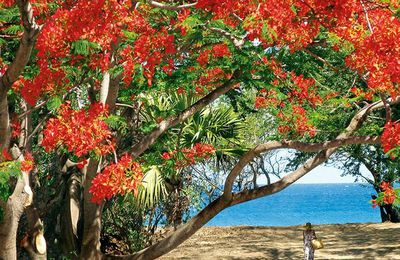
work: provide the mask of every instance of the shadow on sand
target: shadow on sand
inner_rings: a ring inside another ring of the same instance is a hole
[[[302,226],[294,226],[292,227],[207,227],[202,229],[195,235],[172,252],[161,258],[162,260],[179,259],[227,259],[231,260],[248,259],[302,259],[303,255],[302,234]],[[400,259],[400,224],[386,223],[382,224],[361,224],[329,225],[318,225],[314,226],[317,236],[323,240],[325,248],[316,252],[314,259]]]

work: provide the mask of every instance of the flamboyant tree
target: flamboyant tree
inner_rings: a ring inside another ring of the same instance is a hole
[[[115,196],[137,195],[144,174],[155,167],[165,173],[178,174],[184,168],[211,157],[223,147],[203,142],[183,142],[179,130],[189,118],[207,107],[212,107],[221,96],[226,96],[235,110],[240,111],[249,102],[271,122],[271,129],[255,139],[254,146],[242,155],[226,177],[222,194],[186,223],[157,243],[132,255],[112,258],[153,259],[171,250],[189,237],[224,208],[282,190],[328,159],[340,146],[364,143],[379,144],[382,130],[365,127],[371,113],[381,108],[385,113],[382,141],[383,148],[394,160],[398,155],[400,124],[392,116],[391,107],[399,101],[400,63],[400,21],[398,15],[399,3],[395,0],[341,0],[337,1],[291,0],[257,1],[201,0],[197,2],[101,0],[92,1],[0,0],[1,61],[0,78],[0,137],[2,186],[11,187],[12,192],[4,195],[1,204],[4,213],[0,231],[0,258],[15,259],[18,223],[23,212],[27,214],[29,232],[21,244],[33,258],[45,258],[43,226],[35,199],[31,188],[35,182],[33,167],[53,171],[46,176],[51,179],[70,171],[75,172],[61,186],[67,195],[64,206],[68,214],[64,224],[72,235],[67,250],[75,250],[81,259],[98,259],[107,257],[100,251],[101,216],[104,201]],[[240,191],[233,191],[234,182],[244,167],[256,157],[267,151],[286,148],[315,153],[294,171],[273,184]],[[152,99],[173,92],[188,99],[168,110],[156,111],[150,104]],[[305,56],[319,66],[305,67],[301,59]],[[329,123],[332,116],[341,118],[340,123]],[[341,75],[340,84],[332,81],[333,75]],[[334,55],[340,64],[332,64],[329,55]],[[235,148],[235,144],[227,142],[224,147]],[[171,142],[170,135],[175,135],[177,142]]]

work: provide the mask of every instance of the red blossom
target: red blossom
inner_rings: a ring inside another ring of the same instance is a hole
[[[382,191],[381,193],[380,191],[378,198],[374,200],[371,201],[372,205],[374,208],[378,205],[392,205],[398,198],[398,192],[391,186],[390,182],[382,181],[380,188]]]
[[[26,153],[24,157],[24,159],[21,163],[21,171],[28,172],[32,171],[34,168],[34,160],[33,156],[29,153]]]
[[[143,176],[143,172],[141,167],[139,163],[135,162],[129,155],[125,154],[116,164],[111,164],[104,168],[104,170],[95,177],[92,182],[92,185],[89,191],[92,195],[91,201],[99,204],[105,199],[109,199],[118,194],[124,195],[127,193],[132,192],[136,195],[138,186],[141,182]]]
[[[7,149],[8,148],[4,148],[2,151],[2,157],[7,161],[12,161],[13,159],[11,155],[9,153]]]
[[[375,199],[371,201],[373,209],[374,208],[376,208],[378,206],[376,200]]]
[[[181,150],[182,156],[183,154],[184,159],[178,159],[177,152],[179,151],[165,152],[162,155],[163,160],[167,160],[174,159],[175,161],[175,167],[176,169],[180,169],[194,164],[198,161],[203,160],[208,158],[213,154],[215,153],[215,149],[211,144],[197,143],[192,147],[190,148],[185,148]]]
[[[170,153],[166,152],[165,151],[162,155],[162,157],[164,160],[168,160],[172,158],[171,157]]]
[[[209,56],[211,52],[211,50],[204,50],[206,51],[202,51],[199,56],[198,55],[197,61],[199,64],[199,65],[203,67],[207,65],[209,61]]]
[[[266,108],[268,105],[268,101],[266,97],[261,96],[257,96],[255,100],[255,108],[257,109]]]
[[[21,124],[17,117],[14,117],[12,121],[11,120],[11,125],[12,131],[11,136],[14,138],[18,138],[20,136],[21,132]]]
[[[104,117],[108,115],[107,109],[100,103],[96,103],[91,105],[89,109],[75,110],[71,109],[70,105],[68,104],[61,106],[59,110],[59,117],[50,119],[47,123],[44,132],[44,138],[42,142],[42,145],[45,149],[48,152],[55,149],[59,146],[65,146],[69,152],[73,153],[79,157],[85,156],[91,151],[98,155],[103,155],[110,152],[113,149],[112,134],[108,126],[103,120]]]
[[[387,122],[384,127],[383,134],[382,132],[381,139],[381,144],[383,149],[385,153],[387,153],[393,149],[399,147],[400,143],[400,124],[395,122]],[[396,154],[395,152],[392,152],[388,155],[393,159],[394,159]]]
[[[184,88],[180,87],[179,87],[176,92],[177,92],[178,95],[181,95],[185,93],[186,92]]]
[[[230,57],[231,55],[231,53],[228,47],[225,43],[220,43],[222,44],[217,44],[212,47],[212,54],[214,58],[227,57],[225,56]]]
[[[381,186],[380,184],[380,189],[383,191],[385,191],[391,187],[390,183],[388,182],[382,181]]]

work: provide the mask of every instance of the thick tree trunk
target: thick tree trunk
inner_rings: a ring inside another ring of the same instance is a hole
[[[62,213],[62,220],[60,224],[61,234],[61,238],[60,240],[63,252],[67,254],[73,253],[67,257],[73,258],[76,253],[79,253],[80,250],[79,245],[79,233],[78,235],[80,217],[81,193],[81,179],[74,174],[72,174],[69,179],[67,186],[67,191],[64,202],[65,206]]]
[[[21,176],[17,182],[14,192],[7,201],[3,220],[0,226],[0,259],[8,260],[12,260],[17,259],[17,249],[16,245],[17,241],[17,233],[19,221],[23,213],[27,202],[28,196],[24,191],[24,182]]]
[[[100,162],[92,159],[88,164],[85,178],[83,186],[83,237],[81,246],[80,259],[88,259],[93,260],[102,259],[103,256],[100,249],[101,218],[102,214],[102,205],[94,204],[91,200],[92,195],[88,192],[92,181],[98,171]]]
[[[21,217],[24,211],[27,206],[31,205],[33,197],[32,191],[29,185],[29,172],[22,172],[21,176],[19,176],[17,180],[16,185],[12,194],[8,199],[4,209],[4,217],[2,222],[0,225],[0,259],[11,260],[17,259],[17,251],[16,244],[18,225]],[[11,153],[14,159],[18,159],[20,161],[25,160],[21,153],[18,147],[11,148]]]
[[[24,210],[23,203],[19,198],[10,198],[7,203],[6,212],[2,223],[0,226],[0,259],[9,260],[17,259],[17,250],[16,246],[18,223],[19,225],[19,220]]]

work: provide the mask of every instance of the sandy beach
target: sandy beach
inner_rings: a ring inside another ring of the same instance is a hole
[[[303,255],[302,236],[303,226],[281,227],[257,227],[240,226],[236,227],[204,227],[184,243],[174,250],[160,259],[166,260],[179,259],[202,259],[206,260],[225,259],[302,259]],[[350,224],[316,225],[314,226],[317,236],[323,240],[325,248],[317,251],[315,259],[400,259],[400,224],[387,223],[377,224]]]

